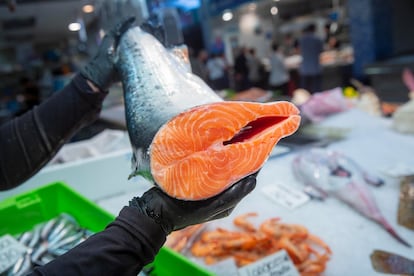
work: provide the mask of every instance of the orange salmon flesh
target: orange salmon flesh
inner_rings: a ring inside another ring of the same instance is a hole
[[[157,133],[150,147],[151,165],[151,172],[156,183],[169,195],[176,198],[186,200],[202,200],[217,195],[236,182],[260,169],[264,164],[275,146],[281,138],[291,135],[298,129],[300,122],[299,110],[292,103],[284,101],[264,103],[233,101],[224,101],[195,107],[178,115],[165,124]]]

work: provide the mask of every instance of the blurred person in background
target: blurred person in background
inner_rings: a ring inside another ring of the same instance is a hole
[[[278,95],[288,95],[288,90],[289,74],[286,66],[284,62],[284,56],[280,53],[279,48],[279,44],[273,43],[271,47],[272,51],[270,58],[270,73],[268,82],[269,88],[273,93],[275,98]]]
[[[208,58],[208,54],[206,50],[205,49],[201,49],[197,51],[191,51],[190,57],[190,61],[192,70],[193,73],[201,78],[204,82],[208,83],[208,73],[206,65]]]
[[[210,85],[213,89],[217,91],[225,89],[229,87],[229,84],[227,71],[228,67],[224,58],[221,54],[217,53],[212,53],[210,58],[208,59],[207,64],[207,68],[209,79]]]
[[[139,197],[134,197],[120,212],[113,222],[102,231],[93,235],[69,251],[43,266],[37,266],[30,275],[137,275],[145,265],[151,263],[171,232],[193,225],[228,216],[240,201],[256,187],[256,174],[243,179],[215,197],[199,201],[183,201],[170,197],[157,187],[153,187]],[[82,127],[95,121],[98,117],[102,107],[102,103],[108,93],[110,86],[121,79],[114,65],[112,53],[116,52],[116,46],[123,33],[132,26],[133,20],[129,18],[106,35],[101,43],[97,53],[73,79],[64,88],[22,115],[4,123],[0,127],[0,190],[7,190],[19,186],[36,173],[51,160],[60,148]]]
[[[260,73],[261,63],[260,59],[256,56],[256,51],[254,48],[250,48],[247,56],[248,74],[248,80],[251,86],[254,87],[261,87],[261,78],[262,80]]]
[[[282,44],[280,45],[281,51],[282,54],[286,57],[288,57],[292,55],[296,55],[298,52],[298,40],[294,38],[292,34],[290,33],[288,33],[284,35]]]
[[[304,30],[302,35],[299,40],[299,50],[302,57],[302,61],[300,65],[299,71],[300,77],[300,86],[305,89],[312,93],[320,92],[322,88],[322,67],[320,63],[320,54],[322,53],[324,45],[322,39],[321,39],[315,35],[316,28],[315,24],[311,23]]]
[[[341,46],[341,44],[339,40],[336,36],[331,36],[327,42],[326,47],[327,50],[339,50]]]
[[[248,89],[250,87],[248,79],[249,68],[248,67],[246,53],[246,48],[242,47],[238,50],[238,52],[235,58],[234,67],[234,74],[235,90],[238,92]]]

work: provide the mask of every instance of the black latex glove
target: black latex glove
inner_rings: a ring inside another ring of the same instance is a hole
[[[87,79],[91,81],[98,86],[101,91],[107,91],[111,85],[115,82],[119,81],[120,79],[114,65],[114,57],[117,46],[121,37],[132,25],[135,20],[133,16],[120,23],[112,30],[105,35],[98,49],[97,53],[88,63],[81,71],[81,74]]]
[[[145,215],[151,218],[160,225],[167,235],[173,231],[182,229],[188,226],[197,224],[225,217],[229,215],[240,201],[256,187],[256,173],[243,179],[236,183],[220,194],[206,200],[194,201],[186,201],[173,198],[164,193],[160,188],[154,187],[143,194],[142,197],[136,197],[131,200],[129,205],[137,208]]]

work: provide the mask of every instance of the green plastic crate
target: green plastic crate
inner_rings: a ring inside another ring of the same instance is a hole
[[[84,197],[62,182],[56,182],[25,193],[3,200],[0,204],[0,236],[7,234],[17,234],[31,229],[37,224],[51,219],[62,213],[67,213],[73,216],[81,226],[95,232],[102,231],[115,217],[111,214]],[[168,248],[162,247],[153,263],[148,266],[153,267],[151,275],[167,276],[180,275],[214,275],[191,262],[181,255]]]

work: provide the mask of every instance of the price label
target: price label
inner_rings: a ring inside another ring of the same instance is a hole
[[[8,269],[17,262],[18,259],[26,252],[27,248],[10,235],[5,235],[0,237],[0,274],[2,273]]]
[[[289,209],[293,209],[297,208],[310,200],[309,196],[303,192],[295,188],[285,185],[277,184],[270,186],[265,186],[262,190],[263,193],[273,201]]]
[[[239,276],[298,276],[300,275],[285,250],[281,250],[273,254],[268,256],[264,258],[249,265],[243,267],[239,269]]]

